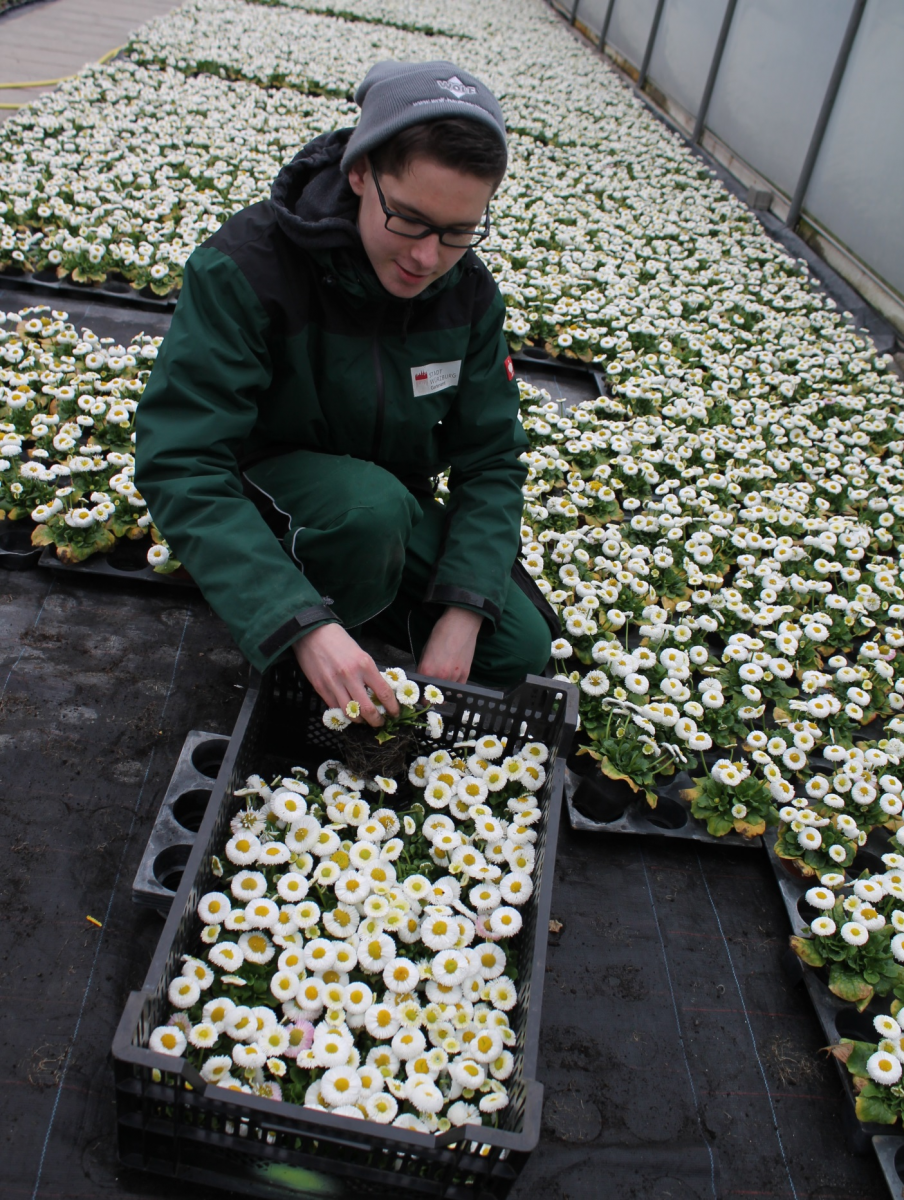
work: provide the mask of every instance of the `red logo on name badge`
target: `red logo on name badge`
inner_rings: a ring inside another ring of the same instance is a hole
[[[421,371],[416,373],[414,377],[416,381],[426,381],[429,377],[427,371]]]
[[[509,356],[505,359],[504,364],[508,380],[511,381],[515,378],[515,372],[511,357]]]

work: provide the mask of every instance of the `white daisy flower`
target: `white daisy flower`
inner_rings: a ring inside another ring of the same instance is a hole
[[[225,848],[226,857],[233,863],[240,866],[249,866],[256,862],[261,848],[261,844],[255,835],[247,833],[241,833],[230,839]],[[232,894],[236,894],[234,888]]]
[[[148,1046],[151,1051],[175,1057],[181,1056],[185,1051],[187,1044],[186,1035],[177,1027],[168,1025],[155,1028],[150,1035]]]
[[[889,1086],[896,1084],[901,1078],[904,1067],[898,1058],[880,1050],[869,1057],[866,1065],[868,1074],[874,1082]]]
[[[401,994],[411,991],[416,987],[420,977],[418,967],[412,961],[397,956],[385,965],[382,972],[383,983],[391,992]]]
[[[854,921],[850,921],[843,924],[841,928],[841,935],[848,944],[853,945],[861,945],[866,943],[869,938],[869,933],[866,927],[861,923]]]
[[[817,918],[810,924],[810,928],[815,935],[824,937],[831,936],[836,933],[836,924],[834,920],[825,916]]]
[[[367,1118],[381,1124],[392,1124],[398,1112],[398,1102],[389,1094],[381,1092],[369,1097],[365,1103]]]

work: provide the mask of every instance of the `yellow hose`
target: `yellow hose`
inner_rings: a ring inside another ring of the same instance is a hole
[[[78,73],[72,75],[54,79],[36,81],[0,83],[0,90],[16,90],[20,89],[55,86],[65,81],[76,78]],[[98,65],[104,65],[118,54],[125,46],[119,46],[105,53],[98,61]],[[17,108],[24,106],[20,104],[0,104],[0,108]]]

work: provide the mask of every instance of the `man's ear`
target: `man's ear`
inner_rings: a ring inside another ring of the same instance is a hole
[[[369,174],[369,162],[366,155],[355,161],[349,169],[348,174],[349,183],[353,191],[357,196],[361,197],[365,189],[366,180]]]

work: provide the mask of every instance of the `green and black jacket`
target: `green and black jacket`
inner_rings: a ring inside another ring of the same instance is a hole
[[[315,138],[276,177],[270,199],[242,210],[191,255],[172,322],[136,415],[136,483],[157,525],[252,664],[262,669],[303,633],[335,617],[243,490],[241,466],[294,447],[369,460],[408,484],[450,469],[449,522],[444,546],[424,602],[470,608],[495,624],[501,614],[519,541],[526,439],[518,417],[518,396],[502,331],[505,308],[491,275],[472,250],[414,300],[397,300],[383,289],[365,256],[356,227],[357,200],[338,164],[350,129]],[[425,395],[414,395],[418,368],[461,362],[459,383]]]

